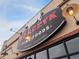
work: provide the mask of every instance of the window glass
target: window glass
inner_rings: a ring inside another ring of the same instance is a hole
[[[36,53],[36,59],[47,59],[47,51],[45,50],[46,51],[42,51],[38,53]]]
[[[31,57],[29,56],[26,58],[29,59]]]
[[[69,59],[67,58],[60,58],[63,59]]]
[[[71,56],[71,59],[79,59],[79,54],[77,55],[75,55]]]
[[[34,59],[34,55],[31,55],[31,58]]]
[[[29,56],[26,58],[29,59],[31,57]]]
[[[34,55],[30,55],[32,56],[28,56],[27,59],[31,58],[34,59]]]
[[[63,44],[61,44],[54,47],[50,48],[49,49],[49,53],[50,59],[51,59],[65,55],[66,55],[65,49]]]
[[[69,41],[67,41],[67,44],[66,42],[68,49],[69,53],[75,52],[79,51],[79,37],[77,37]]]
[[[25,57],[21,58],[24,59],[28,59]]]

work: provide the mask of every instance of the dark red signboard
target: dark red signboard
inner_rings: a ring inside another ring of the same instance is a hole
[[[40,44],[48,38],[58,30],[65,22],[64,17],[62,15],[61,9],[59,8],[57,8],[53,10],[48,12],[48,13],[42,16],[41,20],[37,20],[36,23],[35,23],[28,29],[26,29],[22,35],[23,36],[20,36],[17,48],[19,52],[20,51],[23,51],[28,50]],[[31,37],[31,39],[29,41],[24,39],[24,37],[28,36],[26,35],[30,35]]]

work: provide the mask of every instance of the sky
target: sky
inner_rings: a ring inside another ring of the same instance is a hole
[[[4,41],[7,40],[17,31],[26,23],[28,22],[26,21],[28,21],[40,10],[52,0],[0,0],[0,50],[1,48],[1,47]],[[15,32],[11,32],[10,30],[12,27]]]

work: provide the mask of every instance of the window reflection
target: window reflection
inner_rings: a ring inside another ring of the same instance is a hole
[[[47,51],[45,50],[46,51],[42,51],[38,53],[36,53],[36,59],[47,59]]]
[[[50,48],[49,49],[49,53],[50,59],[56,58],[61,56],[66,55],[65,49],[63,44],[61,44],[54,47]]]
[[[77,55],[75,55],[71,56],[71,59],[79,59],[79,54]]]
[[[67,58],[60,58],[63,59],[69,59]]]
[[[77,37],[69,41],[67,41],[67,44],[66,42],[68,49],[69,53],[75,52],[79,51],[79,37]]]
[[[32,56],[28,56],[27,59],[31,58],[34,59],[34,55],[30,55]]]
[[[24,59],[28,59],[25,57],[21,58]]]

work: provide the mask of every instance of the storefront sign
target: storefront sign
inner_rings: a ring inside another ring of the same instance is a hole
[[[61,9],[59,8],[57,8],[53,10],[42,16],[41,20],[37,20],[36,23],[33,24],[29,29],[27,28],[22,35],[23,36],[20,36],[17,48],[19,52],[20,51],[23,51],[28,50],[40,44],[46,40],[48,39],[46,38],[48,38],[53,34],[54,36],[54,34],[65,22],[64,17],[62,15]],[[28,38],[28,36],[29,36],[29,37]]]

